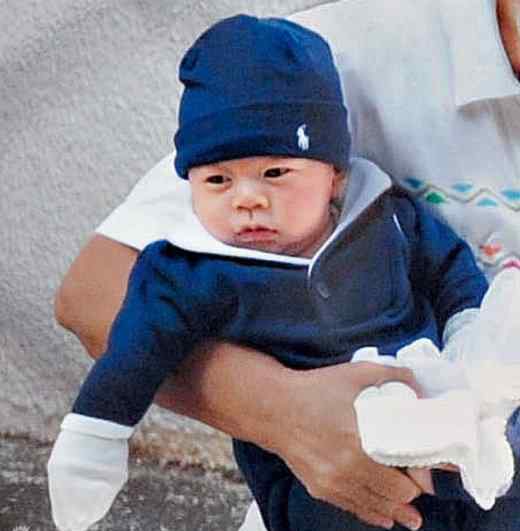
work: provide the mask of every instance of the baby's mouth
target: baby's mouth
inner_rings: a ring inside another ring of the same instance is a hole
[[[275,240],[277,235],[277,231],[267,227],[259,226],[253,226],[249,227],[245,227],[239,230],[235,235],[235,239],[237,243],[249,244],[262,243],[266,243]]]

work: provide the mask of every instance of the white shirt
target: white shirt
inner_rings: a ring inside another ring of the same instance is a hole
[[[511,260],[520,263],[520,85],[511,68],[500,37],[495,12],[495,0],[400,0],[398,4],[384,0],[350,0],[321,6],[292,16],[293,20],[316,30],[329,40],[337,61],[346,94],[353,134],[353,154],[373,160],[411,192],[421,197],[471,245],[480,264],[491,277]],[[180,209],[189,207],[186,182],[174,176],[173,155],[164,159],[139,182],[125,202],[114,211],[97,230],[101,234],[140,249],[150,241],[168,237],[175,229]]]

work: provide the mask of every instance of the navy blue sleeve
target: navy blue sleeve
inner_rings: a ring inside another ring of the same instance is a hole
[[[478,308],[488,287],[485,277],[477,265],[471,249],[452,229],[432,215],[417,201],[403,194],[398,200],[398,219],[411,244],[410,263],[411,284],[421,290],[432,303],[436,318],[441,334],[450,317],[467,308]]]
[[[196,259],[166,242],[157,242],[147,247],[139,257],[131,273],[124,303],[112,327],[106,352],[94,365],[82,387],[73,408],[73,412],[130,426],[135,425],[142,417],[151,403],[157,390],[166,377],[175,370],[197,343],[210,335],[219,332],[212,316],[217,315],[222,316],[222,309],[213,308],[217,294],[200,280]]]

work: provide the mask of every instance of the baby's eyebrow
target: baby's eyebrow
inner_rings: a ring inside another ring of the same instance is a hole
[[[267,156],[266,159],[276,162],[285,162],[289,161],[294,160],[294,157],[289,157],[281,155],[279,156],[273,155],[275,156]]]
[[[211,174],[219,173],[225,170],[225,168],[221,167],[219,164],[215,163],[216,164],[211,164],[203,165],[197,168],[196,169],[197,173],[203,173],[204,175]]]
[[[288,157],[274,157],[272,158],[271,158],[267,161],[266,162],[265,166],[286,166],[290,165],[292,166],[296,165],[294,158]]]

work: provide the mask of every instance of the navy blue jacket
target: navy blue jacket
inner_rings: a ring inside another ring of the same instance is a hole
[[[465,308],[478,307],[488,286],[467,245],[449,228],[428,214],[421,205],[398,189],[392,188],[383,192],[350,223],[340,227],[336,234],[310,263],[285,263],[275,260],[219,256],[181,249],[166,241],[154,242],[141,253],[131,275],[124,304],[112,328],[107,351],[92,369],[74,405],[73,412],[132,426],[144,415],[161,383],[200,342],[212,338],[244,344],[271,354],[287,366],[299,369],[314,368],[349,361],[356,350],[367,345],[378,347],[380,354],[394,355],[400,348],[421,337],[428,337],[441,348],[442,331],[448,319]],[[294,478],[281,459],[251,444],[235,441],[235,456],[270,528],[283,530],[285,514],[284,497]],[[447,476],[436,487],[447,496],[466,497],[460,484]]]
[[[209,255],[183,250],[166,241],[152,243],[140,255],[131,275],[125,301],[111,332],[107,351],[91,371],[74,406],[74,412],[132,426],[139,421],[149,406],[159,385],[200,342],[213,338],[244,344],[269,353],[288,366],[301,369],[314,368],[349,361],[356,350],[367,345],[376,346],[381,354],[394,355],[400,348],[421,337],[427,337],[440,347],[442,330],[450,317],[466,308],[479,306],[487,285],[466,244],[447,227],[428,215],[419,204],[395,188],[379,197],[357,220],[342,231],[311,266]]]

